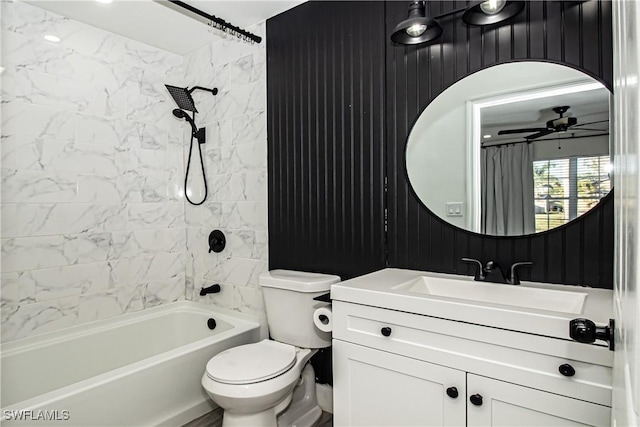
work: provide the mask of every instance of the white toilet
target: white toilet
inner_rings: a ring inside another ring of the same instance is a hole
[[[338,276],[282,270],[274,270],[260,275],[271,339],[233,348],[220,353],[208,361],[202,380],[202,385],[214,402],[224,409],[223,426],[276,426],[280,416],[280,425],[311,425],[322,415],[315,399],[315,374],[309,360],[318,349],[331,346],[331,333],[323,332],[315,327],[313,317],[314,310],[328,304],[313,299],[330,291],[331,284],[341,281]],[[295,390],[296,401],[292,402]]]

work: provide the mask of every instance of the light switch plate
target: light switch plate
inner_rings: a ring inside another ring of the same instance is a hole
[[[447,202],[446,205],[446,216],[453,217],[462,217],[463,215],[463,202]]]

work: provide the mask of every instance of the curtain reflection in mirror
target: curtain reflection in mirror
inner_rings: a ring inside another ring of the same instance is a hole
[[[481,225],[483,234],[501,236],[530,234],[535,232],[534,186],[532,145],[527,143],[483,147],[481,154]]]

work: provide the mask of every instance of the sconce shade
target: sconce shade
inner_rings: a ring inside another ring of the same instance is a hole
[[[442,28],[436,20],[425,16],[425,6],[423,1],[413,1],[409,6],[409,15],[407,19],[402,21],[394,28],[391,39],[394,43],[410,45],[424,43],[438,38],[442,32]]]
[[[503,8],[498,12],[493,14],[485,13],[482,9],[482,5],[489,2],[486,0],[481,0],[479,1],[471,1],[468,5],[462,17],[463,22],[469,25],[483,26],[500,22],[515,16],[521,12],[525,5],[525,1],[507,1]]]

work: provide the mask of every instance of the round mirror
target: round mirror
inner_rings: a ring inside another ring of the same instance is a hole
[[[600,83],[586,74],[569,67],[552,63],[525,61],[497,65],[474,73],[455,83],[431,102],[417,120],[409,136],[406,149],[406,169],[411,186],[422,203],[436,215],[455,226],[477,233],[500,236],[526,235],[545,231],[565,224],[593,208],[613,188],[609,146],[610,92]]]

